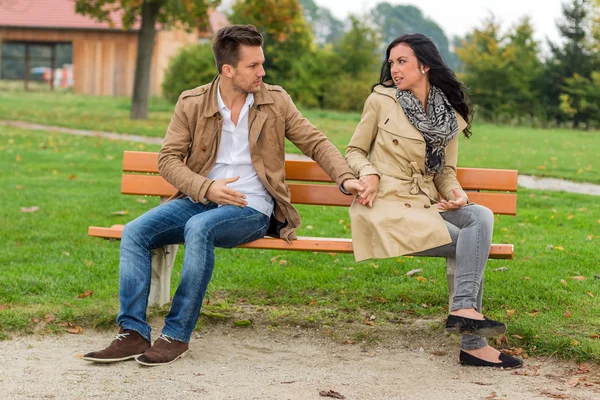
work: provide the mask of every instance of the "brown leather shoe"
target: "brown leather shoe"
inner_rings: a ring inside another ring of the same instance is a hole
[[[110,363],[132,359],[144,353],[150,346],[150,342],[143,337],[137,332],[133,330],[124,330],[121,326],[116,337],[108,347],[102,350],[85,354],[82,360],[98,363]]]
[[[170,364],[182,357],[188,351],[189,345],[188,343],[178,341],[161,334],[159,338],[156,340],[151,348],[147,350],[141,355],[135,358],[138,363],[145,366],[157,366]]]

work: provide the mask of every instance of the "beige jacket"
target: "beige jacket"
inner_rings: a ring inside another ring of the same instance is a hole
[[[439,200],[438,191],[444,199],[454,199],[451,189],[455,188],[465,195],[456,178],[456,166],[458,151],[458,136],[448,144],[445,154],[445,167],[432,177],[425,174],[425,142],[422,135],[408,120],[395,96],[395,89],[378,85],[366,101],[362,117],[346,151],[346,159],[354,172],[361,177],[370,174],[380,175],[379,191],[371,209],[354,202],[350,208],[354,253],[357,261],[372,258],[385,258],[414,253],[452,242],[447,227],[435,205]],[[460,132],[466,127],[465,120],[456,114]]]
[[[279,86],[262,84],[259,92],[254,94],[254,103],[249,112],[249,146],[252,162],[260,180],[275,201],[274,215],[278,223],[275,231],[268,232],[289,241],[296,238],[295,230],[300,224],[300,216],[290,202],[290,192],[285,180],[284,165],[285,161],[284,140],[289,139],[307,156],[315,160],[339,186],[344,180],[356,178],[340,153],[325,135],[318,130],[299,112],[288,94]],[[212,181],[206,177],[215,163],[222,133],[222,117],[218,111],[217,94],[219,79],[218,75],[212,83],[183,92],[180,96],[158,157],[158,167],[160,175],[179,190],[171,199],[188,197],[195,202],[206,202],[205,195]]]

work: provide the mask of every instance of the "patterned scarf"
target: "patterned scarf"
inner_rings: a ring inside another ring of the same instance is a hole
[[[425,168],[427,174],[433,175],[442,169],[445,163],[445,149],[448,144],[458,134],[458,125],[455,113],[447,98],[441,90],[435,86],[431,86],[427,104],[427,115],[425,113],[421,103],[412,92],[406,91],[396,90],[396,97],[408,119],[415,128],[421,132],[426,143],[426,149]]]

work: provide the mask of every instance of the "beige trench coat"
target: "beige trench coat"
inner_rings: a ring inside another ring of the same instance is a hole
[[[361,177],[376,173],[380,178],[379,187],[372,209],[354,201],[349,210],[351,221],[354,252],[357,261],[373,258],[385,258],[414,253],[448,244],[451,240],[447,227],[435,204],[440,200],[439,194],[446,199],[455,199],[451,189],[457,189],[466,197],[456,178],[456,166],[458,151],[458,134],[447,146],[445,154],[445,165],[435,176],[425,175],[425,159],[426,145],[422,135],[408,120],[395,96],[395,88],[388,88],[378,85],[366,101],[362,117],[346,150],[346,159],[355,173]],[[466,121],[457,113],[459,132],[466,128]]]

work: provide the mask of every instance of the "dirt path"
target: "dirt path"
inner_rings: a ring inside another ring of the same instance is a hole
[[[589,372],[585,366],[541,359],[527,359],[526,368],[510,371],[463,367],[456,362],[457,346],[454,338],[443,338],[437,347],[406,346],[401,337],[392,337],[375,347],[337,343],[314,330],[287,328],[283,329],[239,328],[216,326],[207,329],[192,340],[188,355],[170,366],[150,368],[141,367],[133,361],[109,365],[97,365],[80,360],[82,353],[102,348],[112,340],[112,334],[107,332],[85,332],[80,335],[50,336],[45,337],[29,336],[0,342],[0,398],[5,399],[219,399],[302,400],[335,398],[320,396],[320,391],[336,391],[349,400],[432,400],[499,399],[522,400],[554,398],[580,400],[600,399],[600,374],[596,365]]]

